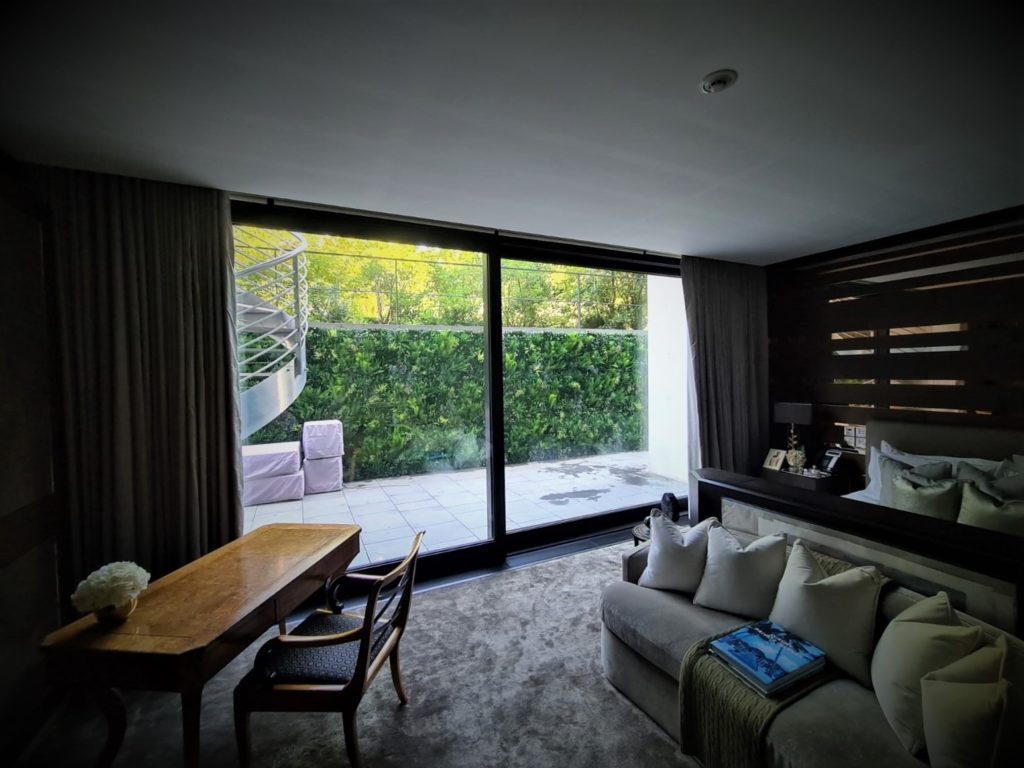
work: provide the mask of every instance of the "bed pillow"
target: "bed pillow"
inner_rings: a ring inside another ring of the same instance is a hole
[[[957,457],[934,455],[920,455],[908,453],[897,448],[883,440],[881,444],[881,452],[894,458],[914,466],[938,462],[946,462],[951,464],[955,470],[961,462],[965,462],[985,471],[993,472],[1001,462],[980,458],[966,457]]]
[[[710,518],[693,527],[676,525],[659,510],[652,512],[650,519],[651,542],[646,566],[637,583],[641,586],[656,589],[672,590],[692,594],[699,586],[704,570],[708,545],[708,529],[719,524],[716,518]]]
[[[783,534],[774,534],[758,539],[743,547],[734,535],[722,526],[709,529],[707,560],[703,576],[693,599],[694,604],[738,615],[761,619],[767,618],[774,603],[777,589],[786,565],[786,540]]]
[[[921,699],[921,680],[926,674],[945,667],[975,651],[984,641],[981,627],[963,627],[943,591],[936,595],[922,600],[897,615],[885,629],[875,648],[871,663],[871,680],[883,714],[906,749],[915,755],[926,749]]]
[[[973,483],[966,483],[963,487],[962,497],[957,522],[968,525],[985,528],[1024,537],[1024,499],[1020,500],[1001,499],[979,488]],[[985,485],[990,489],[992,485]]]
[[[892,497],[890,506],[896,509],[954,522],[957,520],[961,506],[961,485],[956,479],[930,480],[911,471],[903,471],[892,480]]]
[[[1008,652],[1006,638],[1001,636],[994,645],[985,645],[967,656],[943,668],[924,675],[921,680],[922,715],[929,762],[932,768],[963,768],[994,765],[1007,706],[1009,684],[1003,677]]]
[[[779,625],[822,649],[830,661],[863,685],[870,688],[870,660],[874,644],[874,629],[877,605],[882,578],[874,566],[854,567],[828,577],[814,554],[798,539],[794,544],[786,565],[769,618]]]
[[[923,480],[945,480],[953,477],[953,466],[947,462],[938,462],[914,466],[885,455],[879,455],[879,464],[881,481],[880,488],[880,503],[884,506],[895,507],[893,479],[901,474],[910,471]]]

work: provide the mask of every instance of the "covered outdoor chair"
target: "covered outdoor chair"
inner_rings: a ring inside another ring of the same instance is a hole
[[[267,642],[258,652],[252,669],[240,682],[234,691],[235,727],[241,765],[245,768],[250,764],[250,713],[260,711],[342,712],[347,753],[352,767],[360,765],[355,714],[363,695],[385,663],[389,662],[393,684],[402,705],[409,703],[400,676],[399,647],[410,609],[417,557],[424,533],[416,535],[410,552],[400,564],[384,576],[346,574],[327,588],[332,609],[313,613],[293,630]],[[344,612],[334,596],[343,579],[364,581],[370,586],[364,616]]]

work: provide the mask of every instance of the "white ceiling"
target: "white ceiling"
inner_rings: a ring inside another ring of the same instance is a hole
[[[0,54],[0,147],[18,159],[217,187],[234,191],[660,251],[766,263],[1024,203],[1024,84],[1011,4],[811,2],[729,4],[686,2],[304,2],[205,3],[68,3],[60,14],[45,2],[8,21]],[[739,70],[738,84],[716,97],[698,94],[697,81],[723,66]]]

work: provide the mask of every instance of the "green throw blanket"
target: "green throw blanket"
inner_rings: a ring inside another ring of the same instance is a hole
[[[743,682],[722,662],[708,653],[710,642],[752,622],[744,622],[731,629],[697,642],[683,656],[679,681],[680,747],[684,753],[697,758],[707,768],[751,768],[764,765],[763,753],[766,733],[775,716],[787,706],[814,689],[838,676],[838,672],[829,665],[820,673],[798,683],[774,697],[764,697]],[[852,568],[849,563],[816,553],[816,557],[828,576]]]

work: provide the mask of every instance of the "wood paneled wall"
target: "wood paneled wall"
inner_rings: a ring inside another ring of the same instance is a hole
[[[768,269],[770,356],[770,386],[772,401],[813,402],[819,441],[842,443],[844,425],[864,425],[869,418],[1015,427],[1024,427],[1024,206],[774,265]]]
[[[18,752],[48,712],[48,693],[39,646],[44,636],[61,624],[59,556],[65,517],[57,490],[60,471],[55,449],[57,443],[55,427],[60,417],[54,401],[56,364],[51,332],[42,233],[45,213],[17,165],[0,155],[0,228],[4,238],[1,245],[4,276],[0,281],[0,304],[5,312],[5,341],[0,347],[0,520],[0,686],[0,753],[10,758]]]

